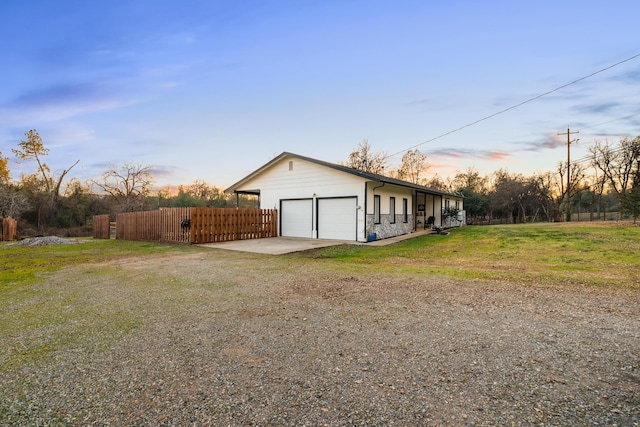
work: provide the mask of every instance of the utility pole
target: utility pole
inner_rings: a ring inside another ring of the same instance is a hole
[[[578,139],[572,141],[570,138],[571,135],[579,133],[579,131],[571,132],[568,126],[566,133],[558,133],[558,135],[567,135],[567,185],[565,193],[565,208],[566,212],[565,221],[571,221],[570,196],[570,146],[572,142],[577,142]]]

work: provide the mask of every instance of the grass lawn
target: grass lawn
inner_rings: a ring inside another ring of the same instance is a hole
[[[539,281],[558,283],[570,282],[614,286],[637,286],[640,279],[640,227],[613,223],[567,223],[508,225],[454,228],[448,236],[426,235],[387,246],[372,247],[348,245],[329,247],[304,253],[282,256],[278,262],[303,260],[307,262],[336,263],[336,268],[358,270],[367,269],[391,273],[430,273],[458,278]],[[48,272],[75,265],[104,262],[121,258],[201,251],[205,249],[189,246],[127,241],[82,239],[81,244],[38,247],[27,247],[4,242],[0,244],[0,297],[4,299],[7,293],[24,285],[36,282]]]
[[[536,283],[541,284],[570,283],[609,286],[638,286],[640,282],[640,227],[610,223],[555,223],[547,224],[506,225],[485,227],[466,227],[451,230],[448,236],[428,235],[382,247],[352,246],[348,245],[328,248],[299,255],[290,255],[294,259],[298,257],[338,261],[348,267],[361,266],[383,272],[429,273],[464,279],[493,279],[514,281],[518,283]]]

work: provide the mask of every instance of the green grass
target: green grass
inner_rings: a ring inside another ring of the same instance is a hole
[[[382,272],[411,272],[439,274],[458,278],[537,279],[599,283],[613,280],[621,284],[638,284],[640,267],[640,226],[620,226],[616,223],[557,223],[478,227],[466,227],[451,230],[449,236],[427,235],[387,246],[370,246],[342,245],[281,257],[280,261],[293,263],[314,260],[340,269],[371,270]],[[103,262],[124,257],[148,256],[204,250],[186,245],[170,245],[156,243],[84,239],[82,244],[30,247],[0,243],[0,308],[8,295],[27,285],[41,281],[46,274],[68,266]]]
[[[320,259],[338,264],[365,265],[370,270],[437,274],[462,279],[492,279],[552,283],[556,282],[604,285],[638,285],[640,280],[640,228],[632,226],[574,224],[558,223],[478,227],[466,227],[450,230],[450,235],[426,235],[388,246],[379,247],[346,245],[327,248],[293,257]]]
[[[190,250],[190,246],[180,245],[170,245],[155,243],[108,240],[78,239],[79,244],[55,245],[36,247],[22,246],[17,244],[4,242],[0,244],[0,292],[16,285],[23,285],[37,281],[37,277],[43,273],[55,271],[65,266],[99,262],[130,256],[147,255],[156,255],[162,253]]]

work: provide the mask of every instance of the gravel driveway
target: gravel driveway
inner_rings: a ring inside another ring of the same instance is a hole
[[[467,282],[401,273],[373,273],[361,267],[338,267],[318,261],[208,250],[200,252],[114,262],[95,266],[80,265],[55,274],[40,285],[55,290],[62,306],[72,296],[97,319],[82,341],[61,346],[51,356],[0,376],[0,425],[138,425],[197,426],[442,425],[602,425],[637,426],[640,422],[640,299],[637,287],[594,288],[571,284]],[[124,333],[116,332],[109,323],[98,322],[110,310],[132,326]],[[36,327],[13,339],[10,346],[53,333]],[[60,328],[80,327],[66,322]]]

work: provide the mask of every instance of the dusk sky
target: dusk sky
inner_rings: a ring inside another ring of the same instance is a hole
[[[502,167],[525,175],[555,169],[566,157],[566,136],[557,135],[570,127],[580,141],[572,146],[572,159],[581,159],[595,139],[617,142],[621,136],[640,135],[640,1],[576,1],[311,1],[1,0],[0,9],[0,152],[11,160],[12,177],[35,172],[35,164],[16,164],[12,152],[28,129],[36,129],[51,152],[45,160],[53,172],[62,170],[81,160],[70,174],[82,180],[99,177],[108,167],[130,161],[152,166],[158,186],[189,184],[198,179],[220,187],[229,186],[285,150],[330,162],[344,162],[361,140],[367,139],[374,150],[389,153],[389,167],[397,167],[405,149],[418,147],[428,156],[429,175],[451,176],[472,166],[487,174]],[[546,95],[453,133],[452,131],[551,91]]]

